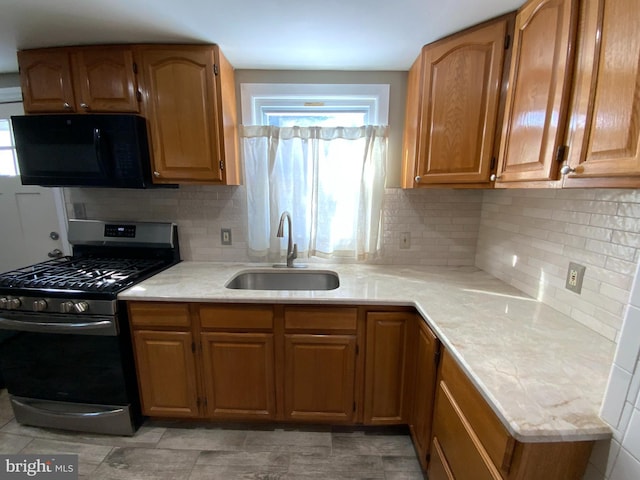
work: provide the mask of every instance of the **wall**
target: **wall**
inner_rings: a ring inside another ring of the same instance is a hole
[[[640,191],[594,189],[572,190],[544,189],[484,190],[476,262],[477,266],[549,305],[612,340],[617,340],[637,263],[640,244]],[[586,271],[581,296],[565,289],[566,272],[570,261],[585,265]]]
[[[388,148],[387,179],[386,185],[391,188],[400,186],[402,140],[404,125],[404,117],[406,98],[406,85],[408,72],[400,71],[294,71],[282,70],[278,71],[266,70],[236,70],[235,77],[239,116],[242,110],[240,104],[240,83],[300,83],[323,84],[390,84],[389,111],[389,124],[390,130]]]
[[[637,359],[640,348],[640,280],[637,273],[640,242],[640,192],[636,190],[519,190],[484,190],[476,260],[477,266],[561,311],[618,343],[617,350],[601,415],[613,428],[614,435],[612,441],[599,441],[595,446],[584,480],[626,480],[640,478],[640,366]],[[575,261],[587,266],[582,294],[578,295],[563,288],[569,261]],[[631,305],[626,306],[632,290]]]
[[[639,479],[640,474],[640,365],[638,358],[640,351],[640,265],[639,265],[632,290],[612,367],[607,390],[601,412],[601,417],[613,427],[613,440],[598,442],[595,448],[584,480],[601,480],[605,478],[612,480]]]
[[[205,261],[251,261],[247,255],[246,192],[244,187],[183,186],[178,189],[159,189],[145,190],[66,188],[65,195],[69,218],[152,221],[172,221],[178,223],[182,257],[186,260]],[[374,262],[387,264],[442,265],[473,265],[475,261],[475,246],[477,241],[482,194],[478,191],[433,190],[405,191],[398,189],[386,189],[383,214],[384,243],[382,256]],[[221,246],[220,239],[220,228],[232,228],[233,246]],[[410,249],[400,249],[400,232],[410,232],[411,244]]]

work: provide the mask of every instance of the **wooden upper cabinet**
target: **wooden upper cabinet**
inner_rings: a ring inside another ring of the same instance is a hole
[[[67,49],[44,49],[40,50],[25,50],[17,53],[19,66],[24,109],[28,113],[55,112],[72,112],[76,110],[71,74],[70,56]]]
[[[637,0],[591,0],[583,3],[581,19],[582,29],[579,36],[574,98],[570,131],[570,147],[567,163],[577,171],[565,176],[563,187],[640,187],[640,16]]]
[[[131,47],[116,47],[80,47],[28,50],[18,52],[25,113],[52,113],[113,112],[136,113],[140,111],[137,96],[137,84]]]
[[[423,47],[422,55],[416,62],[409,73],[407,106],[403,155],[403,187],[408,188],[420,186],[451,185],[488,186],[490,178],[497,125],[500,116],[500,96],[507,39],[513,19],[512,15],[494,20]]]
[[[131,48],[115,47],[99,47],[95,48],[82,48],[75,50],[72,54],[72,65],[77,108],[89,112],[113,112],[136,113],[140,111],[137,93],[136,67],[133,60],[133,54]]]
[[[145,89],[143,93],[145,112],[149,122],[153,155],[154,183],[207,183],[238,184],[237,151],[235,89],[233,69],[215,45],[189,45],[185,46],[143,46],[138,50]]]
[[[506,102],[506,108],[499,159],[496,187],[505,186],[510,182],[545,182],[557,179],[559,166],[562,156],[568,107],[571,87],[574,46],[578,19],[578,0],[531,0],[519,10],[516,20],[512,58]]]

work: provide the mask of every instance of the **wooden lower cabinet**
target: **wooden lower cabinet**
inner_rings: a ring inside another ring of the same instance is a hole
[[[193,338],[190,332],[136,330],[133,335],[142,408],[143,413],[150,416],[193,417],[199,417],[199,407],[195,360],[192,350]]]
[[[212,333],[206,332],[201,334],[203,368],[208,416],[215,418],[260,418],[271,419],[275,418],[274,341],[272,333]]]
[[[410,388],[414,371],[412,367],[414,334],[418,319],[415,313],[395,312],[368,312],[366,322],[366,348],[364,410],[364,423],[372,425],[399,424],[407,424],[411,407]]]
[[[413,309],[398,307],[244,305],[167,302],[128,302],[128,309],[134,346],[143,413],[153,417],[253,421],[287,421],[338,424],[409,425],[420,463],[430,480],[580,480],[584,473],[594,442],[521,443],[510,434],[474,385],[445,349],[442,353],[438,339],[425,322]]]
[[[286,334],[285,339],[285,381],[284,385],[285,403],[285,419],[292,420],[350,423],[354,421],[355,404],[356,335],[326,335]]]
[[[510,435],[468,378],[445,350],[439,374],[433,422],[433,435],[431,445],[431,461],[428,467],[429,480],[451,479],[462,480],[579,480],[583,477],[594,441],[578,442],[528,443],[519,442]]]
[[[426,470],[430,448],[433,406],[434,402],[435,381],[437,372],[437,357],[439,350],[439,341],[435,335],[422,319],[418,317],[417,328],[417,344],[415,350],[415,377],[413,391],[413,412],[410,424],[410,428],[420,463]]]

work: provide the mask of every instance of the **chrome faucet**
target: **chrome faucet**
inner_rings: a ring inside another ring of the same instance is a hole
[[[284,238],[284,221],[286,217],[288,225],[288,243],[286,261],[286,266],[290,268],[294,267],[293,262],[297,257],[297,244],[293,244],[292,239],[292,221],[291,216],[288,211],[284,211],[280,218],[279,225],[276,236],[280,238]]]

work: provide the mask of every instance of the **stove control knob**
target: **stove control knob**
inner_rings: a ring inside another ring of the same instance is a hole
[[[67,302],[62,302],[60,305],[60,312],[63,313],[70,313],[73,311],[74,307],[74,303],[71,301],[65,301]]]
[[[9,299],[5,297],[1,297],[3,298],[0,298],[0,309],[8,309]]]
[[[77,302],[74,306],[74,309],[76,313],[83,313],[88,311],[89,309],[89,305],[88,303],[84,301],[79,301],[81,302]]]
[[[9,310],[15,310],[19,308],[22,304],[21,300],[18,298],[10,298],[8,302],[8,306]]]
[[[48,305],[46,301],[47,300],[41,299],[34,301],[32,307],[34,312],[41,312],[46,310]]]

